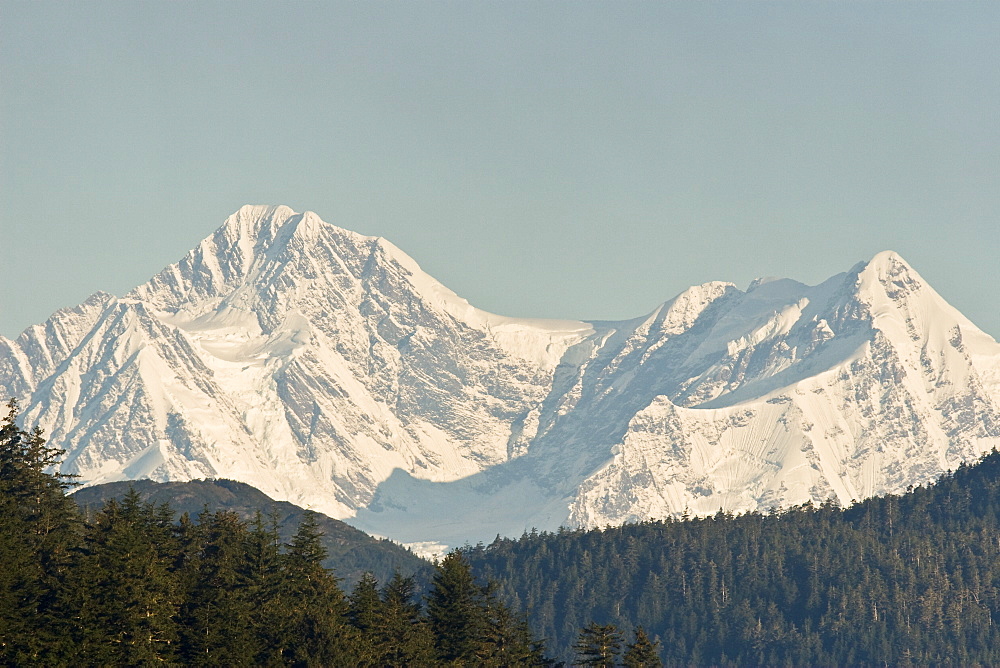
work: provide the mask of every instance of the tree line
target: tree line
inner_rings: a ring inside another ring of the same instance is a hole
[[[226,510],[176,517],[170,506],[145,501],[134,491],[84,516],[68,495],[73,479],[53,472],[62,452],[48,445],[39,430],[25,431],[16,425],[17,405],[11,401],[0,432],[0,665],[146,665],[150,664],[348,666],[555,666],[551,657],[579,665],[624,666],[757,665],[1000,665],[1000,528],[1000,452],[946,474],[934,484],[840,508],[833,502],[774,513],[659,521],[586,531],[537,532],[454,551],[436,563],[427,590],[397,573],[382,584],[368,572],[347,593],[322,562],[326,556],[315,516],[307,514],[290,537],[280,537],[275,521],[259,514],[247,521]]]
[[[233,511],[244,520],[253,520],[259,510],[271,524],[277,521],[281,543],[290,542],[298,525],[308,511],[288,502],[274,500],[259,490],[244,483],[226,479],[161,482],[146,479],[105,483],[74,490],[71,497],[90,520],[111,498],[122,499],[133,488],[144,501],[156,504],[168,503],[177,517],[186,513],[195,518],[205,509]],[[323,565],[332,569],[341,580],[341,589],[351,589],[366,571],[370,571],[382,582],[388,582],[397,571],[405,575],[413,575],[420,593],[427,589],[433,572],[433,565],[403,547],[386,539],[376,539],[338,520],[319,514],[316,518],[323,536],[321,540],[328,553]]]
[[[579,628],[592,623],[629,634],[641,628],[657,646],[659,656],[667,666],[806,665],[951,665],[974,666],[1000,665],[1000,455],[995,450],[973,465],[963,465],[931,485],[912,488],[906,493],[869,499],[843,510],[834,501],[770,514],[752,513],[736,516],[721,512],[712,517],[658,521],[587,531],[529,532],[517,539],[503,538],[465,551],[475,572],[499,582],[501,596],[528,614],[536,634],[547,639],[549,651],[556,657],[578,657]]]
[[[231,511],[202,512],[195,520],[184,514],[177,523],[169,505],[144,502],[133,489],[121,500],[112,499],[86,519],[66,493],[73,484],[69,476],[50,473],[63,451],[48,446],[39,430],[25,431],[16,426],[17,405],[12,401],[0,426],[0,612],[0,664],[61,666],[173,664],[231,666],[526,666],[549,665],[542,642],[535,639],[525,619],[499,599],[494,585],[478,582],[461,552],[454,551],[436,564],[425,605],[415,590],[414,579],[397,574],[382,586],[367,572],[348,595],[339,588],[337,578],[321,564],[326,557],[315,515],[307,513],[289,542],[281,542],[276,524],[259,515],[247,522]]]
[[[177,522],[170,504],[145,501],[135,489],[83,514],[68,495],[74,477],[53,473],[63,451],[48,446],[40,430],[25,431],[16,426],[17,404],[12,399],[0,427],[0,626],[0,664],[62,666],[92,665],[315,666],[561,666],[545,656],[545,644],[533,634],[527,618],[502,600],[496,583],[477,580],[463,552],[456,549],[434,564],[432,582],[422,596],[413,577],[396,573],[382,586],[371,572],[364,573],[348,594],[341,590],[338,578],[322,564],[327,557],[316,515],[307,512],[289,540],[283,542],[276,519],[258,514],[248,522],[231,510],[202,511],[194,520],[185,512]],[[580,633],[580,662],[587,665],[611,665],[621,650],[620,634],[608,627],[586,628]],[[641,635],[625,648],[624,659],[628,666],[659,666],[649,640]]]

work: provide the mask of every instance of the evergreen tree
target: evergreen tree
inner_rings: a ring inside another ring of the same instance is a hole
[[[220,511],[215,513],[203,512],[199,517],[198,531],[190,533],[188,538],[198,540],[198,546],[187,562],[188,572],[183,578],[189,589],[180,612],[183,627],[185,662],[196,665],[252,665],[260,649],[252,625],[253,612],[256,602],[249,598],[246,557],[246,525],[232,512]]]
[[[373,666],[380,665],[380,656],[382,652],[375,636],[382,610],[382,602],[379,594],[377,581],[371,572],[365,572],[354,588],[348,599],[348,617],[352,626],[359,631],[360,639],[358,650],[358,666]]]
[[[600,666],[604,668],[613,668],[618,654],[621,648],[622,636],[615,625],[599,625],[595,622],[591,622],[581,630],[574,648],[578,664],[586,666]]]
[[[429,623],[422,617],[420,604],[414,600],[415,585],[412,577],[404,577],[396,572],[391,580],[381,590],[382,603],[374,634],[376,644],[380,648],[379,659],[382,665],[392,668],[430,666],[435,665],[434,639]]]
[[[469,564],[459,550],[452,550],[437,565],[430,592],[427,599],[427,612],[439,658],[443,662],[461,665],[476,665],[485,623],[485,616],[483,608],[483,589],[474,579]]]
[[[545,657],[543,643],[536,641],[525,616],[516,613],[499,599],[493,586],[488,586],[484,591],[484,602],[485,624],[480,644],[478,665],[501,668],[513,666],[543,666],[549,663]]]
[[[9,513],[10,504],[0,497],[0,591],[0,665],[26,665],[37,661],[40,649],[39,644],[35,642],[38,633],[43,631],[39,613],[45,593],[41,567],[36,555],[24,539],[27,528],[19,518]]]
[[[356,665],[358,638],[348,621],[348,603],[334,576],[322,566],[326,551],[320,540],[321,535],[314,512],[309,512],[304,516],[284,556],[285,563],[282,593],[286,607],[282,655],[293,664],[307,666],[325,666]]]
[[[255,664],[263,666],[282,664],[282,657],[279,627],[275,622],[283,613],[283,602],[281,596],[282,564],[277,520],[273,516],[267,524],[258,510],[246,533],[245,551],[247,597],[253,604],[249,620],[250,630],[256,640]]]
[[[29,432],[17,427],[18,403],[13,398],[7,403],[8,413],[0,423],[0,562],[3,566],[0,570],[0,664],[60,663],[73,650],[69,642],[73,611],[65,608],[61,591],[71,563],[71,553],[79,541],[79,517],[74,503],[65,496],[73,477],[52,472],[57,466],[64,451],[49,447],[38,428]]]
[[[162,511],[142,502],[133,489],[120,504],[112,499],[102,509],[87,533],[84,547],[67,587],[78,596],[79,620],[76,630],[78,661],[91,665],[146,665],[173,661],[177,644],[177,630],[174,616],[177,611],[177,587],[175,577],[170,571],[171,538],[169,523],[164,527]]]
[[[662,663],[656,649],[657,643],[651,642],[643,628],[640,625],[635,631],[635,637],[632,643],[627,644],[623,659],[623,663],[626,668],[660,668]]]

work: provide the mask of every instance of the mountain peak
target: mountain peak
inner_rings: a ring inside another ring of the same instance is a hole
[[[247,204],[242,206],[227,218],[223,225],[224,227],[240,221],[249,221],[274,218],[279,219],[286,219],[297,214],[292,208],[286,205],[256,204]]]
[[[224,234],[229,238],[248,237],[256,237],[265,222],[271,221],[280,224],[297,213],[289,207],[284,205],[244,205],[226,219],[217,232]]]
[[[880,276],[885,276],[896,275],[905,272],[914,272],[913,268],[897,252],[890,250],[886,250],[878,253],[865,265],[865,271],[872,272]]]
[[[864,301],[874,306],[883,302],[886,298],[895,304],[928,291],[936,297],[936,293],[930,289],[920,275],[895,251],[884,251],[877,254],[868,262],[857,266],[857,294]]]
[[[499,316],[477,309],[423,271],[411,257],[385,239],[351,232],[285,206],[243,206],[184,257],[120,300],[99,294],[77,309],[62,311],[14,341],[0,341],[0,387],[25,399],[25,419],[45,429],[54,445],[68,451],[64,470],[79,473],[85,483],[143,476],[169,481],[211,476],[240,479],[271,495],[304,503],[399,540],[451,543],[575,523],[597,525],[691,512],[738,511],[838,498],[843,501],[907,487],[1000,443],[1000,348],[947,305],[899,255],[889,250],[813,288],[788,279],[757,279],[745,294],[730,283],[712,282],[690,288],[644,317],[609,323],[553,322]]]
[[[222,226],[202,243],[214,243],[220,250],[235,246],[250,248],[261,243],[268,244],[277,239],[297,237],[302,238],[315,238],[323,227],[327,227],[356,236],[363,237],[336,227],[324,221],[315,213],[311,211],[300,213],[285,205],[244,205],[226,219]]]

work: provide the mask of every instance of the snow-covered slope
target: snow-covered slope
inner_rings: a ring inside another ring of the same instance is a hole
[[[90,483],[148,476],[161,481],[226,476],[401,541],[454,545],[537,527],[590,526],[678,514],[774,507],[835,498],[842,502],[922,483],[1000,443],[1000,346],[942,300],[903,260],[890,251],[812,288],[790,280],[757,281],[745,292],[726,282],[693,287],[643,317],[623,322],[569,322],[505,318],[476,309],[419,269],[415,262],[384,239],[361,236],[283,207],[244,207],[188,255],[121,299],[101,293],[10,340],[0,338],[0,388],[24,400],[26,424],[39,424],[67,454],[64,468]]]

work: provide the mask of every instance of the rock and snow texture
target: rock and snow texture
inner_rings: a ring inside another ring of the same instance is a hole
[[[400,541],[450,545],[564,525],[591,527],[667,516],[778,507],[833,498],[842,503],[924,482],[1000,444],[1000,346],[946,303],[897,255],[888,251],[813,288],[790,280],[757,280],[744,292],[725,282],[692,287],[644,317],[622,322],[571,322],[506,318],[478,310],[420,270],[415,262],[387,241],[353,233],[283,207],[244,207],[188,255],[121,299],[101,293],[10,340],[0,337],[0,389],[23,400],[25,424],[43,426],[53,444],[67,449],[64,469],[91,483],[145,477],[163,480],[228,477]]]

